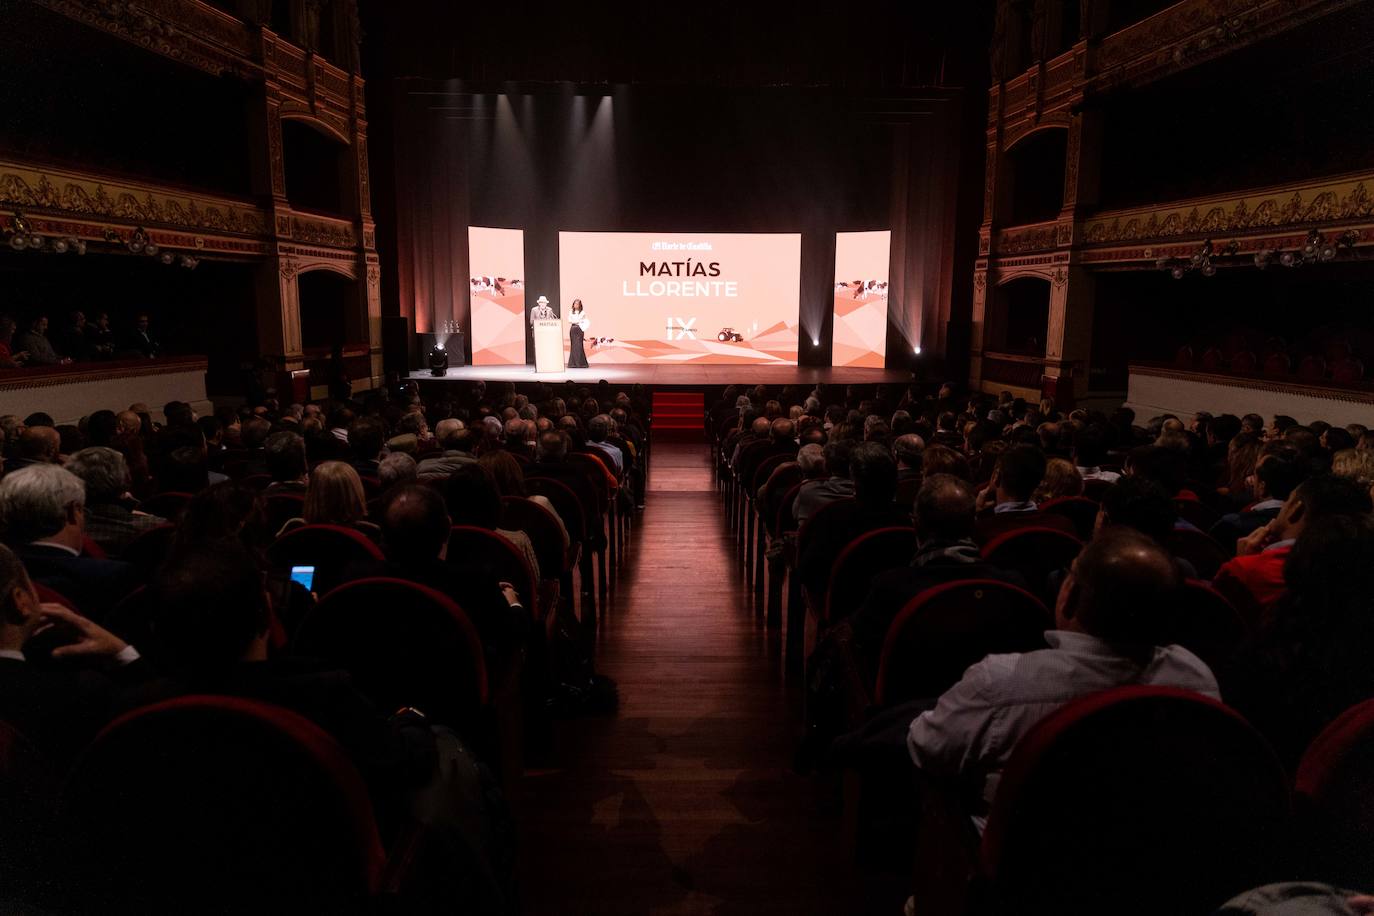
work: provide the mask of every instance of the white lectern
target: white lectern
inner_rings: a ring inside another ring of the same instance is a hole
[[[564,371],[564,362],[562,321],[556,317],[551,319],[537,319],[533,321],[533,333],[537,373],[556,373]]]

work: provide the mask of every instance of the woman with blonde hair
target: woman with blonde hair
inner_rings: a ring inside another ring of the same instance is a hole
[[[1055,499],[1067,497],[1077,497],[1083,494],[1084,485],[1082,477],[1076,466],[1070,460],[1055,457],[1047,461],[1045,474],[1037,490],[1034,498],[1037,503],[1043,503]]]
[[[1374,450],[1349,448],[1336,451],[1332,459],[1331,471],[1336,476],[1351,479],[1370,490],[1371,498],[1374,499]]]
[[[307,524],[329,524],[352,528],[376,541],[380,540],[380,529],[366,518],[368,509],[361,478],[352,466],[340,461],[326,461],[311,471],[304,502],[302,517],[288,520],[279,534]]]

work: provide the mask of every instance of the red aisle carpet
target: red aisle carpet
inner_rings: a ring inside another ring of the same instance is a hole
[[[712,482],[708,447],[656,442],[646,504],[607,602],[599,633],[598,669],[619,681],[622,705],[618,716],[559,722],[557,753],[562,770],[526,775],[519,798],[524,912],[533,916],[665,916],[669,914],[848,916],[864,910],[839,839],[839,816],[819,811],[812,782],[789,771],[801,710],[797,685],[784,682],[778,637],[767,632],[753,604]]]

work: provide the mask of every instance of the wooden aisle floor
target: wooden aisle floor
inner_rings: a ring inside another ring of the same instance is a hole
[[[518,801],[522,847],[521,890],[525,913],[565,916],[667,916],[671,914],[831,916],[861,912],[860,893],[839,842],[839,815],[821,813],[812,782],[789,769],[800,723],[798,686],[784,680],[779,637],[767,631],[755,607],[712,481],[709,450],[705,445],[655,444],[646,504],[600,620],[597,670],[618,680],[621,702],[618,716],[559,722],[556,771],[526,774]]]

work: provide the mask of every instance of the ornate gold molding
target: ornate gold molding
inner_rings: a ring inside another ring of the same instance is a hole
[[[79,364],[57,368],[44,368],[0,370],[0,391],[13,391],[26,389],[127,379],[134,377],[175,374],[196,371],[205,372],[208,366],[207,359],[202,356],[166,357],[153,360],[124,360],[100,363]]]
[[[143,182],[108,177],[54,167],[0,160],[0,206],[78,217],[97,218],[126,224],[260,236],[268,235],[269,225],[266,213],[251,203],[201,194],[190,194]]]
[[[299,242],[343,248],[352,248],[356,246],[356,235],[352,224],[349,220],[337,219],[311,214],[292,213],[290,217],[290,237]]]
[[[1098,213],[1085,221],[1084,239],[1087,246],[1167,240],[1186,237],[1203,237],[1223,234],[1274,231],[1374,218],[1374,171],[1278,187],[1236,193],[1123,211]]]
[[[1182,0],[1156,14],[1104,38],[1096,50],[1090,83],[1094,91],[1124,84],[1139,85],[1257,41],[1355,3],[1360,0]]]
[[[997,236],[996,250],[1000,254],[1018,254],[1028,252],[1052,250],[1058,246],[1063,233],[1059,221],[1054,221],[1006,228],[1000,231]]]
[[[154,52],[216,75],[231,73],[247,78],[260,75],[260,67],[254,59],[251,29],[246,23],[207,4],[190,0],[141,0],[137,4],[118,0],[35,0],[38,4],[74,20],[93,27]]]

